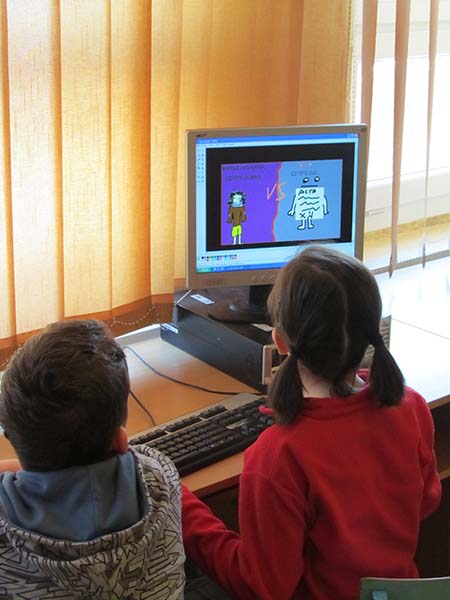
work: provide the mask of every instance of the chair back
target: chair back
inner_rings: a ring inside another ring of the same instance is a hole
[[[372,578],[365,578],[361,579],[360,595],[360,600],[450,600],[450,577],[440,577],[438,578],[408,579]]]

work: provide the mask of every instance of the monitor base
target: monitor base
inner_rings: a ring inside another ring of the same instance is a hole
[[[270,325],[270,318],[267,312],[266,305],[267,298],[272,287],[271,285],[249,286],[248,299],[239,297],[231,300],[216,302],[208,308],[208,313],[210,317],[216,320],[226,322],[266,324]]]

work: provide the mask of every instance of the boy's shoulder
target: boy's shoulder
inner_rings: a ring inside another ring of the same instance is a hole
[[[38,597],[43,585],[48,585],[48,598],[73,598],[84,585],[85,597],[112,598],[113,592],[112,587],[123,590],[117,597],[147,598],[156,600],[181,599],[183,594],[184,576],[184,555],[181,530],[181,488],[178,474],[172,462],[156,450],[143,446],[130,448],[134,461],[140,494],[142,514],[138,521],[120,530],[78,543],[62,539],[52,539],[17,527],[0,515],[0,597],[2,588],[11,593],[11,597],[16,597],[12,590],[34,594]],[[140,574],[136,580],[136,567]],[[129,573],[133,573],[133,579],[129,579]]]
[[[137,468],[145,482],[151,486],[158,484],[166,486],[177,491],[181,490],[180,478],[177,470],[173,462],[165,455],[156,449],[145,445],[137,445],[135,446],[130,446],[130,450],[134,457]]]

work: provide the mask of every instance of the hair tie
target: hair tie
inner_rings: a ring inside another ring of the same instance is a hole
[[[379,333],[369,337],[369,344],[376,348],[384,345],[384,340],[382,335]]]
[[[291,346],[290,349],[290,355],[297,360],[298,360],[299,356],[299,353],[296,347],[295,346]]]

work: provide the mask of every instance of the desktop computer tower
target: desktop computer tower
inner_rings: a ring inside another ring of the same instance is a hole
[[[161,338],[216,368],[241,381],[261,392],[265,393],[274,371],[279,366],[281,359],[272,341],[271,328],[267,326],[242,323],[231,323],[215,320],[208,315],[208,308],[213,302],[231,300],[243,292],[239,288],[218,289],[217,291],[212,289],[191,291],[175,300],[173,322],[161,324],[160,332]]]

